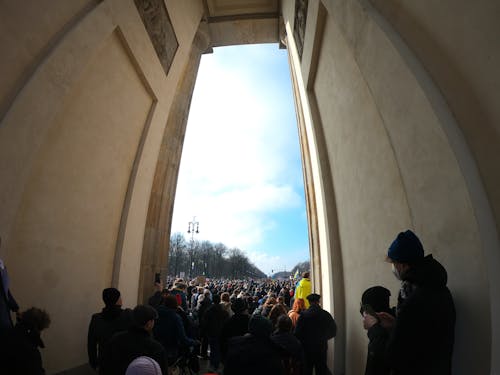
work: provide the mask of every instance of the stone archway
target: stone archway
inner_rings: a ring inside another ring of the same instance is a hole
[[[50,310],[54,324],[47,333],[44,360],[50,373],[85,364],[84,338],[90,314],[100,308],[99,290],[111,284],[119,287],[128,306],[141,300],[153,272],[165,263],[169,227],[187,111],[200,55],[210,46],[283,41],[289,52],[303,155],[315,288],[324,295],[325,307],[337,317],[340,328],[332,353],[334,374],[361,373],[367,344],[356,314],[360,291],[376,282],[397,289],[381,258],[388,242],[397,231],[409,227],[419,232],[427,249],[446,265],[458,310],[455,368],[457,373],[496,373],[500,367],[498,352],[500,333],[498,292],[500,259],[498,240],[500,202],[498,93],[500,53],[497,46],[499,4],[492,0],[472,5],[467,1],[448,0],[421,5],[417,2],[364,0],[257,1],[237,3],[219,0],[191,1],[53,0],[48,3],[25,0],[23,4],[5,5],[0,17],[3,34],[0,97],[0,230],[3,240],[0,254],[9,267],[14,292],[22,306],[37,304]],[[162,13],[161,23],[150,25],[139,8]],[[154,42],[157,32],[168,40],[168,49]],[[62,357],[57,349],[63,341],[70,354]]]

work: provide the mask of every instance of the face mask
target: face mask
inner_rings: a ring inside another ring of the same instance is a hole
[[[392,265],[392,272],[397,279],[400,280],[401,280],[401,277],[399,272],[395,266],[393,262]]]

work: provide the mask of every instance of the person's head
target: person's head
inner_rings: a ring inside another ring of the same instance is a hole
[[[302,274],[302,278],[304,278],[309,279],[310,275],[309,271],[304,272]]]
[[[272,324],[270,320],[260,315],[255,315],[250,318],[248,326],[249,333],[257,337],[262,338],[269,337],[272,331]]]
[[[319,294],[313,293],[311,294],[310,294],[306,297],[310,305],[319,305],[320,303],[321,296]]]
[[[49,327],[51,322],[50,317],[46,311],[35,307],[33,307],[21,313],[21,317],[20,319],[23,325],[39,333],[45,329]]]
[[[220,303],[221,299],[220,295],[218,294],[213,294],[212,297],[212,301],[215,305],[216,304]]]
[[[277,328],[278,332],[283,332],[283,333],[287,332],[291,332],[292,328],[292,320],[286,315],[280,315],[277,320]]]
[[[232,303],[231,307],[235,314],[242,314],[246,312],[248,308],[248,306],[246,300],[242,298],[238,298]]]
[[[118,289],[114,288],[105,288],[102,292],[102,298],[104,303],[106,307],[110,307],[116,305],[121,306],[122,302],[121,295]]]
[[[177,309],[178,305],[176,297],[173,295],[168,295],[164,298],[164,302],[163,302],[166,307],[172,309]]]
[[[390,299],[391,293],[387,288],[380,286],[374,286],[366,289],[362,295],[361,301],[361,305],[370,305],[375,312],[391,312],[390,307]],[[363,306],[360,311],[362,314]]]
[[[230,294],[227,292],[223,292],[221,295],[221,301],[224,302],[230,302]]]
[[[139,305],[134,308],[133,312],[133,316],[134,326],[142,328],[149,332],[151,332],[153,328],[154,324],[154,320],[158,318],[156,310],[152,307],[148,305]]]
[[[407,231],[399,233],[396,238],[391,244],[388,249],[386,260],[391,263],[393,272],[396,277],[401,280],[402,276],[413,264],[417,263],[424,258],[424,250],[422,244],[419,239],[411,230],[407,230]]]
[[[267,306],[272,306],[276,304],[276,302],[277,302],[275,297],[268,297],[265,302],[264,305]]]
[[[304,299],[300,298],[296,298],[298,299],[295,299],[293,305],[292,310],[296,312],[300,312],[306,309],[306,307]]]
[[[125,375],[161,375],[162,371],[158,363],[153,359],[149,357],[145,356],[140,356],[133,360],[129,365],[126,370]]]
[[[277,303],[279,304],[283,304],[284,306],[285,301],[283,296],[279,296],[277,299]]]

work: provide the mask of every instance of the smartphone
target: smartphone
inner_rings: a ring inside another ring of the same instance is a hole
[[[161,274],[159,273],[155,273],[155,278],[154,282],[160,284],[161,282]]]

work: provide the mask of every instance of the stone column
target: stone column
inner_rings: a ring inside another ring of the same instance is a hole
[[[207,22],[201,22],[193,41],[187,65],[177,87],[175,97],[168,118],[162,140],[151,193],[146,223],[141,264],[141,272],[139,284],[139,302],[146,301],[153,291],[154,274],[162,271],[162,277],[166,273],[169,250],[170,230],[181,154],[192,96],[202,54],[209,48],[210,40]]]

